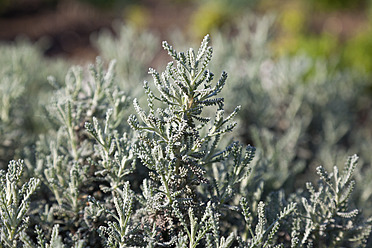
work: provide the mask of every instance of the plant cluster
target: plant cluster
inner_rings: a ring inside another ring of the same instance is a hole
[[[342,163],[346,158],[345,154],[360,154],[361,165],[355,172],[357,194],[353,194],[353,201],[369,216],[372,212],[370,206],[372,195],[370,180],[372,173],[370,149],[372,137],[372,119],[370,91],[370,83],[365,75],[348,70],[339,70],[334,64],[321,59],[314,59],[302,54],[294,56],[275,57],[269,48],[272,35],[273,17],[267,16],[259,19],[249,18],[237,25],[236,36],[229,38],[218,33],[214,34],[214,63],[210,66],[214,70],[226,69],[230,71],[229,84],[225,85],[228,93],[224,99],[232,105],[241,104],[242,108],[237,116],[239,120],[238,135],[245,143],[251,143],[259,149],[257,154],[259,173],[264,182],[264,195],[268,195],[273,190],[283,189],[289,194],[308,180],[315,182],[316,167],[321,163],[329,170],[333,170],[332,165]]]
[[[19,39],[13,44],[8,44],[4,43],[0,44],[0,52],[2,55],[0,58],[0,124],[0,168],[5,170],[10,159],[24,157],[25,150],[24,148],[35,143],[39,134],[45,132],[48,128],[46,122],[42,116],[44,115],[41,106],[46,105],[49,100],[49,95],[53,93],[53,88],[47,82],[47,76],[52,74],[59,80],[63,78],[66,70],[68,69],[66,62],[59,60],[50,61],[43,57],[40,43],[32,45],[27,39]]]
[[[306,191],[286,192],[282,187],[292,174],[287,169],[288,175],[284,179],[272,176],[268,169],[275,165],[275,155],[265,158],[263,151],[256,158],[256,148],[233,140],[230,136],[237,124],[234,120],[244,108],[239,106],[226,111],[223,90],[229,89],[227,72],[222,72],[216,81],[210,67],[213,51],[210,44],[209,36],[205,36],[198,50],[191,49],[179,53],[165,41],[163,47],[173,59],[161,74],[152,68],[148,71],[154,83],[144,82],[145,101],[135,98],[131,105],[131,97],[125,94],[117,83],[114,60],[105,68],[105,64],[100,58],[86,70],[73,66],[68,72],[63,83],[50,76],[49,81],[56,89],[45,113],[49,128],[39,139],[23,162],[10,161],[7,171],[1,169],[0,207],[1,247],[261,247],[362,247],[367,245],[372,226],[372,218],[367,218],[352,203],[352,195],[355,185],[353,178],[358,159],[356,155],[350,157],[341,171],[336,165],[331,172],[321,166],[316,169],[320,181],[316,183],[306,183]],[[290,108],[297,106],[294,101],[287,103]],[[282,162],[279,168],[286,167]],[[284,138],[282,145],[287,145]]]

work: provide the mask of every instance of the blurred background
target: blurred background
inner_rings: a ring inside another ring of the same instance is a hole
[[[107,28],[114,32],[112,25],[114,21],[119,21],[141,30],[155,32],[164,40],[174,31],[181,32],[191,39],[199,39],[207,33],[217,29],[223,29],[233,25],[240,18],[251,13],[260,14],[273,14],[276,18],[274,37],[271,41],[271,47],[275,53],[279,55],[296,53],[300,51],[314,57],[320,56],[339,60],[338,66],[352,67],[361,71],[372,71],[372,65],[372,4],[372,0],[279,0],[184,0],[0,0],[0,40],[12,42],[21,36],[25,36],[34,41],[43,40],[43,47],[45,56],[60,56],[77,60],[93,60],[98,53],[97,48],[89,42],[91,34],[103,28]]]

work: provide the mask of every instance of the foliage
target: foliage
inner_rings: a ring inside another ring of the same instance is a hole
[[[126,83],[138,79],[137,69],[144,67],[154,50],[149,49],[136,65],[125,52],[136,54],[149,42],[149,37],[140,36],[137,46],[131,49],[106,37],[108,57],[118,56],[119,71],[116,76],[115,61],[106,64],[100,57],[87,70],[76,66],[69,69],[63,83],[60,78],[49,77],[49,82],[55,89],[44,111],[43,125],[47,128],[27,155],[25,161],[26,173],[22,174],[22,162],[11,162],[7,173],[2,171],[1,242],[4,247],[24,246],[29,247],[307,247],[367,247],[372,225],[367,203],[371,198],[372,192],[364,180],[372,175],[369,171],[370,158],[368,129],[358,126],[355,121],[363,110],[368,112],[369,99],[362,95],[365,85],[362,78],[345,71],[339,71],[322,61],[315,61],[305,56],[275,58],[268,49],[272,18],[266,17],[260,21],[253,19],[244,20],[237,26],[236,35],[230,40],[220,33],[215,35],[212,50],[208,34],[203,40],[199,48],[178,52],[167,42],[163,42],[163,47],[172,59],[161,73],[150,67],[151,83],[144,81],[144,95],[138,94],[135,86]],[[357,166],[357,155],[350,157],[342,171],[335,166],[330,174],[327,166],[340,162],[342,156],[355,150],[360,150],[362,160],[367,166]],[[314,176],[298,179],[304,171],[311,176],[319,160],[325,161],[325,166],[315,169],[320,179],[317,184]],[[228,78],[225,71],[215,80],[212,71],[220,71],[225,68],[232,71]],[[15,99],[22,96],[22,87],[8,94]],[[138,34],[127,29],[128,37],[136,38]],[[129,90],[134,98],[132,106],[130,97],[122,89]],[[9,100],[10,109],[16,109]],[[249,30],[245,21],[250,21]]]
[[[363,163],[362,167],[356,173],[363,171],[363,175],[357,176],[358,180],[371,173],[371,157],[365,152],[370,146],[371,134],[371,102],[368,89],[369,85],[367,77],[362,74],[349,70],[341,70],[328,61],[320,59],[313,59],[303,54],[292,56],[275,57],[268,47],[271,39],[273,19],[266,16],[260,20],[249,19],[241,20],[235,37],[231,39],[216,33],[214,41],[214,63],[211,68],[226,68],[232,72],[226,87],[230,93],[226,97],[226,102],[233,104],[241,103],[242,109],[238,115],[241,124],[239,130],[240,135],[245,142],[253,143],[258,149],[258,167],[259,173],[265,182],[264,189],[266,195],[273,190],[283,189],[288,193],[292,192],[305,181],[302,173],[312,173],[320,162],[326,165],[338,164],[344,160],[346,154],[360,153]],[[357,183],[365,193],[365,198],[358,203],[370,215],[369,203],[372,198],[369,190],[362,184]],[[247,25],[253,28],[247,29]],[[357,194],[356,199],[361,195]]]
[[[365,5],[366,1],[362,0],[353,1],[347,0],[339,0],[341,1],[329,0],[324,1],[316,0],[312,0],[313,3],[312,4],[319,9],[323,10],[342,9],[351,9],[359,7]]]
[[[352,178],[357,162],[358,158],[356,155],[349,157],[341,174],[338,167],[334,165],[333,173],[329,174],[322,166],[317,167],[317,173],[321,180],[317,191],[311,183],[307,183],[306,187],[310,194],[308,199],[302,197],[302,205],[305,211],[304,215],[306,226],[300,244],[312,243],[319,247],[336,247],[345,246],[350,247],[354,246],[359,247],[365,245],[367,238],[370,234],[372,226],[371,220],[367,220],[363,223],[358,222],[359,213],[358,209],[350,209],[349,202],[351,194],[354,188],[355,182]]]
[[[45,123],[42,117],[42,112],[40,106],[46,103],[52,88],[47,82],[47,76],[53,74],[60,79],[64,76],[67,66],[65,62],[55,60],[50,61],[42,57],[41,44],[32,45],[29,41],[20,39],[12,45],[8,44],[1,44],[0,47],[1,56],[0,61],[1,67],[0,72],[1,76],[0,83],[0,139],[2,140],[0,146],[0,168],[5,168],[9,160],[13,158],[20,158],[25,156],[23,148],[34,143],[37,139],[37,135],[46,131]]]
[[[202,37],[206,33],[231,25],[236,17],[237,16],[246,15],[246,12],[251,8],[256,5],[258,1],[254,0],[249,1],[239,0],[212,0],[207,0],[203,1],[198,1],[198,5],[196,9],[192,14],[190,19],[189,30],[192,37]]]
[[[46,204],[46,208],[39,208],[40,220],[35,220],[40,225],[42,230],[48,230],[48,225],[54,225],[59,224],[63,230],[61,234],[66,235],[66,230],[74,230],[75,235],[68,238],[69,245],[83,242],[87,245],[95,244],[98,235],[97,230],[91,238],[86,240],[82,238],[88,230],[87,226],[92,225],[89,216],[83,214],[86,206],[88,194],[101,195],[123,185],[122,178],[131,170],[127,162],[131,160],[128,148],[125,147],[127,140],[125,135],[121,138],[115,128],[126,131],[123,121],[125,117],[125,111],[128,106],[127,97],[115,84],[114,78],[114,60],[106,72],[103,68],[103,63],[99,57],[95,65],[89,67],[89,77],[83,77],[83,70],[79,67],[72,67],[66,76],[65,87],[58,86],[58,82],[52,77],[48,78],[57,88],[48,112],[51,126],[53,127],[49,135],[39,141],[36,156],[28,161],[29,168],[42,179],[46,197],[39,199],[40,203]],[[96,146],[89,141],[89,134],[97,141]],[[100,121],[105,121],[105,129],[101,130]],[[111,185],[109,186],[97,182],[105,180]],[[93,125],[87,121],[93,119]],[[37,164],[36,168],[33,163]]]
[[[23,161],[10,161],[6,174],[3,170],[0,170],[0,212],[1,219],[0,226],[1,247],[19,247],[20,244],[28,245],[30,241],[26,233],[28,226],[29,219],[28,212],[30,208],[30,197],[36,190],[40,183],[40,179],[33,178],[19,186],[23,172]]]
[[[370,27],[364,30],[364,31],[359,33],[353,37],[349,39],[345,46],[344,51],[342,55],[342,63],[348,67],[352,66],[359,70],[359,71],[363,73],[369,73],[372,69],[372,58],[369,54],[365,54],[365,51],[370,50],[372,46],[372,40],[371,38],[372,28]]]
[[[272,45],[276,53],[281,56],[291,54],[305,53],[309,57],[336,60],[338,68],[352,68],[358,70],[362,73],[367,73],[370,78],[372,58],[369,53],[364,53],[371,48],[371,18],[370,13],[371,5],[371,1],[351,1],[347,0],[337,1],[331,0],[321,1],[317,0],[305,1],[296,1],[288,0],[283,3],[260,7],[270,12],[273,9],[277,9],[278,20],[277,24],[278,30],[276,38],[272,41]],[[355,11],[360,16],[364,15],[369,17],[359,19],[354,16]],[[323,26],[318,24],[323,22]],[[316,14],[317,18],[313,18]]]
[[[157,42],[159,38],[150,32],[141,32],[133,27],[123,25],[120,23],[115,23],[114,28],[117,37],[113,37],[113,34],[106,30],[100,32],[93,40],[95,44],[101,52],[103,59],[108,61],[112,60],[116,60],[117,66],[117,73],[120,79],[118,82],[121,88],[135,96],[139,94],[139,90],[138,84],[147,76],[146,72],[151,59],[155,57],[155,55],[158,51]],[[136,47],[132,45],[136,43]]]

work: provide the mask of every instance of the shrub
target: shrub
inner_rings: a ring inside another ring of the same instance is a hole
[[[32,44],[28,41],[19,39],[13,44],[0,44],[0,54],[1,52],[0,63],[1,67],[0,72],[1,77],[0,82],[0,168],[6,168],[8,161],[13,158],[21,158],[25,156],[25,147],[32,145],[37,139],[38,135],[45,132],[47,127],[43,118],[40,117],[44,115],[41,107],[47,103],[49,96],[53,91],[53,87],[47,83],[47,76],[52,74],[59,79],[63,78],[68,67],[66,62],[43,58],[40,44]]]
[[[256,146],[260,173],[265,182],[264,189],[264,196],[273,190],[283,189],[288,193],[293,192],[308,180],[315,181],[315,168],[322,163],[328,170],[332,170],[332,165],[342,163],[346,158],[345,154],[359,153],[362,165],[356,169],[356,191],[363,192],[363,198],[359,193],[353,195],[354,201],[367,215],[372,215],[370,204],[372,192],[366,185],[368,176],[372,174],[371,167],[372,161],[371,156],[367,151],[371,146],[372,135],[371,124],[371,101],[369,87],[370,83],[366,75],[347,69],[341,70],[333,63],[320,58],[314,59],[302,54],[291,56],[276,57],[269,48],[272,35],[273,18],[267,16],[260,18],[248,18],[239,22],[236,29],[236,36],[231,38],[220,33],[214,34],[214,62],[211,66],[212,70],[224,68],[230,72],[229,82],[226,86],[226,102],[232,105],[239,104],[243,106],[237,116],[239,120],[239,135],[243,142]]]
[[[106,70],[100,57],[87,71],[79,67],[70,68],[63,84],[51,76],[48,80],[57,88],[47,109],[47,118],[50,128],[37,142],[34,153],[28,155],[26,163],[28,174],[22,175],[22,163],[10,162],[8,172],[1,171],[1,246],[8,247],[141,247],[310,247],[366,246],[372,226],[372,218],[367,219],[352,205],[351,196],[355,183],[352,179],[358,159],[356,155],[350,157],[341,173],[336,166],[331,174],[323,167],[316,168],[320,179],[318,184],[306,183],[306,190],[284,191],[282,179],[273,177],[279,170],[269,171],[272,161],[280,161],[282,157],[272,156],[267,161],[263,152],[255,159],[256,148],[233,140],[230,134],[237,125],[233,119],[239,114],[240,106],[226,112],[223,91],[228,84],[226,72],[222,72],[218,80],[214,80],[214,74],[209,70],[213,52],[207,35],[196,52],[192,49],[179,53],[165,41],[163,47],[173,59],[162,73],[150,68],[153,85],[145,81],[144,86],[147,108],[136,97],[133,101],[134,113],[131,108],[130,99],[118,85],[115,76],[115,61],[111,62]],[[285,168],[285,163],[281,163],[280,168]],[[266,187],[266,180],[272,186]],[[38,194],[31,198],[32,193]]]

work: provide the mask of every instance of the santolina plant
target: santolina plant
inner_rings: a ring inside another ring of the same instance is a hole
[[[350,199],[355,183],[352,178],[359,158],[355,155],[349,158],[342,172],[335,166],[332,173],[318,166],[319,183],[306,183],[306,189],[287,195],[281,190],[263,194],[264,181],[259,172],[260,161],[255,159],[256,147],[245,146],[225,136],[236,127],[234,119],[241,107],[234,108],[230,113],[225,113],[224,86],[228,81],[227,73],[223,71],[216,81],[209,69],[213,51],[207,34],[197,51],[192,49],[179,53],[165,41],[163,47],[173,59],[162,73],[150,68],[153,84],[145,81],[144,87],[147,103],[145,108],[136,98],[130,105],[130,98],[117,85],[115,74],[115,61],[110,63],[107,70],[100,59],[85,72],[79,67],[73,67],[68,73],[63,84],[51,77],[48,81],[57,88],[52,101],[48,108],[50,131],[40,138],[33,153],[25,162],[28,173],[24,174],[23,162],[10,162],[7,172],[1,171],[0,207],[1,219],[1,247],[235,247],[365,247],[372,228],[372,218],[366,219],[351,203]]]

